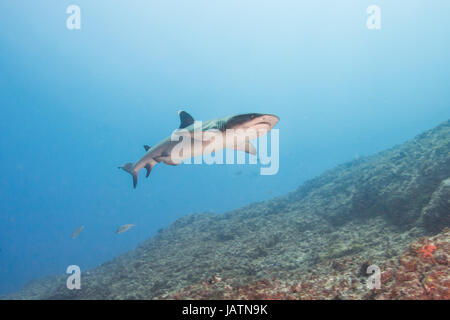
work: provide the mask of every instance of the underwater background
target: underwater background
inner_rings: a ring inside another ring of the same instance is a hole
[[[322,1],[305,3],[298,1],[72,1],[0,1],[0,198],[0,294],[16,291],[28,281],[50,274],[63,274],[69,264],[78,264],[83,272],[135,247],[178,218],[193,212],[221,213],[253,202],[266,200],[292,191],[305,181],[341,163],[363,157],[404,142],[450,118],[450,66],[449,59],[450,3],[446,1]],[[180,125],[177,113],[182,108],[200,121],[245,112],[272,113],[280,117],[280,170],[273,176],[259,176],[259,165],[204,165],[156,166],[148,180],[141,173],[137,189],[133,190],[130,176],[116,167],[144,155],[143,144],[154,145]],[[81,30],[68,30],[66,9],[71,3],[81,7]],[[366,25],[368,6],[374,4],[381,8],[381,30],[369,30]],[[114,234],[118,226],[132,223],[137,226],[124,234]],[[77,239],[71,239],[72,231],[79,225],[86,226]]]

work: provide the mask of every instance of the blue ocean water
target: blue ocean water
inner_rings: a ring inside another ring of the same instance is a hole
[[[68,265],[75,264],[86,270],[129,250],[178,218],[189,213],[210,211],[220,213],[257,201],[262,201],[292,191],[303,182],[340,163],[377,152],[403,142],[450,118],[450,40],[450,2],[446,1],[326,0],[320,1],[255,0],[87,1],[7,1],[0,1],[0,253],[0,294],[16,290],[29,281],[49,274],[64,273]],[[116,169],[118,165],[136,160],[144,154],[143,144],[154,145],[179,126],[179,109],[186,110],[200,121],[249,111],[279,115],[280,165],[277,175],[260,176],[258,165],[157,165],[147,180],[141,171],[137,189],[133,190],[130,175]],[[81,29],[69,30],[66,25],[68,6],[74,4],[81,8]],[[381,9],[381,30],[367,29],[367,8],[374,3]],[[137,226],[123,234],[114,234],[118,226],[131,223]],[[79,225],[86,226],[77,239],[71,239],[72,231]]]

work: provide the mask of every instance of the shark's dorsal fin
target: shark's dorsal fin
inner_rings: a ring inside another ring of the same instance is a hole
[[[151,147],[152,146],[146,145],[142,146],[144,147],[145,151],[148,151]]]
[[[180,124],[179,129],[185,128],[194,123],[194,119],[191,115],[184,111],[180,110],[178,112],[180,119]]]

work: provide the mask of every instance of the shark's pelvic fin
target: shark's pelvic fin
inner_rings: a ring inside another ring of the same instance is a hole
[[[185,128],[194,123],[194,118],[188,113],[184,111],[180,110],[178,112],[180,119],[180,124],[179,129]]]
[[[145,151],[149,151],[147,150],[151,149],[151,146],[147,145],[142,146],[144,147]]]
[[[148,163],[145,165],[146,173],[146,178],[148,178],[148,176],[149,176],[152,169],[153,165],[152,165]]]

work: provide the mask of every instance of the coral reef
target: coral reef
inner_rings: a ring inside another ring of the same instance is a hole
[[[449,225],[450,121],[446,122],[401,145],[375,155],[341,165],[307,182],[288,195],[260,203],[256,203],[220,215],[211,213],[193,214],[181,218],[133,250],[82,274],[82,286],[80,290],[66,290],[66,275],[54,276],[31,283],[18,292],[2,298],[12,299],[260,299],[448,299],[448,279]],[[381,268],[381,289],[368,290],[366,284],[368,278],[367,267],[374,264]]]
[[[368,273],[366,271],[371,262],[365,261],[363,256],[357,256],[334,259],[330,257],[326,262],[318,264],[314,269],[307,273],[285,280],[267,278],[244,285],[233,285],[234,281],[230,279],[223,279],[215,275],[196,284],[187,287],[182,290],[161,296],[160,299],[278,299],[286,300],[335,299],[419,299],[423,300],[440,299],[450,300],[450,276],[449,269],[450,241],[450,229],[446,229],[442,233],[430,238],[421,238],[413,243],[399,256],[388,260],[381,265],[380,288],[371,289],[367,288]]]

